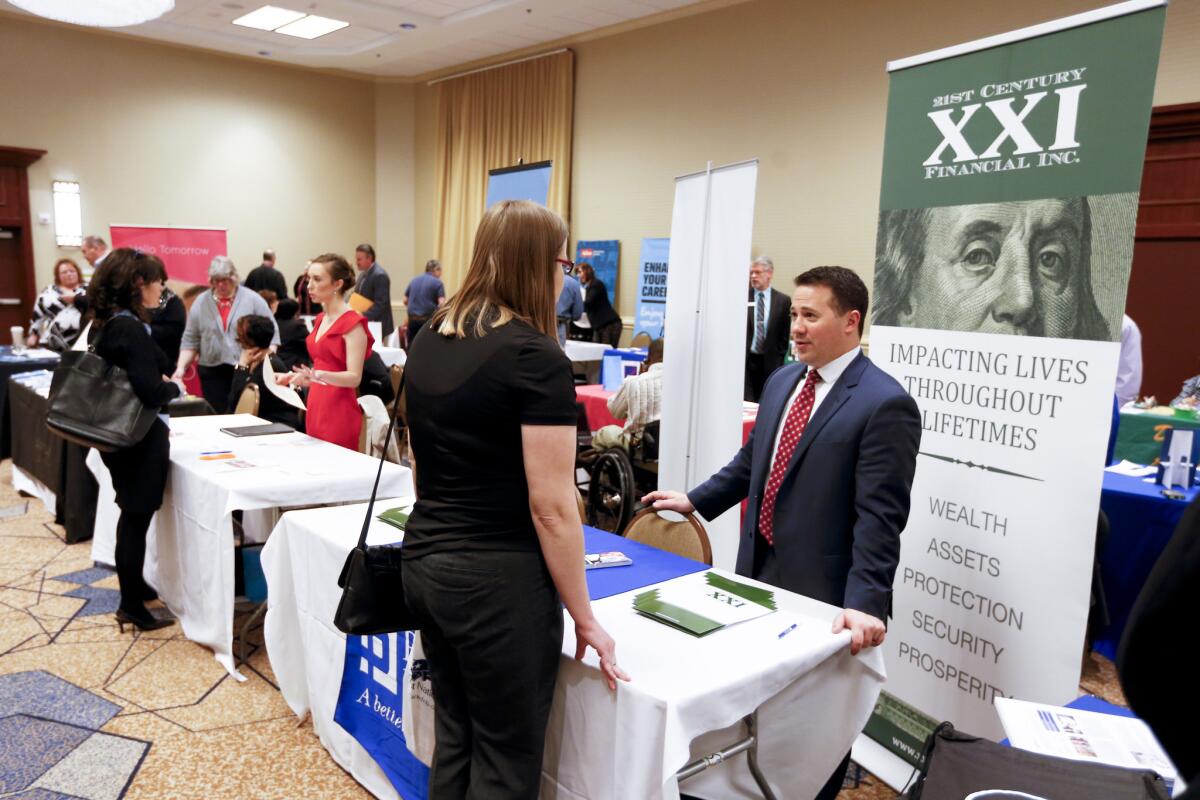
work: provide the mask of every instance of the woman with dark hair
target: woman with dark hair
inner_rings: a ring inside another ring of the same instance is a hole
[[[308,351],[306,341],[309,331],[304,321],[298,318],[299,304],[293,299],[284,299],[279,302],[274,314],[280,337],[280,345],[276,353],[289,371],[298,364],[312,365]]]
[[[157,594],[143,581],[146,535],[151,519],[162,503],[169,465],[169,434],[165,405],[183,393],[183,387],[169,378],[171,364],[151,337],[148,310],[158,306],[166,277],[165,268],[159,258],[123,247],[108,254],[93,277],[90,294],[96,353],[108,363],[125,370],[135,394],[145,406],[159,410],[159,416],[140,443],[124,450],[100,453],[110,473],[121,513],[117,528],[115,557],[121,600],[115,617],[122,631],[127,623],[140,630],[152,630],[172,624],[172,620],[156,618],[144,605]]]
[[[54,266],[54,283],[43,291],[35,302],[26,342],[29,347],[41,345],[57,352],[69,350],[79,336],[81,328],[81,319],[87,308],[86,295],[87,287],[83,285],[82,271],[71,258],[62,258]]]
[[[353,450],[357,450],[363,415],[357,401],[357,390],[362,380],[364,362],[370,354],[373,342],[365,317],[347,306],[345,295],[354,287],[354,272],[342,255],[324,254],[313,259],[308,268],[308,293],[326,309],[316,319],[307,343],[313,366],[297,365],[291,374],[279,376],[279,381],[297,387],[309,387],[305,425],[309,435]]]
[[[585,290],[584,309],[593,331],[593,341],[607,344],[612,347],[618,346],[622,328],[622,321],[610,302],[606,285],[596,277],[594,269],[588,262],[580,262],[577,266],[578,274]]]
[[[560,216],[530,201],[501,201],[487,210],[476,234],[473,257],[461,290],[438,310],[410,344],[405,393],[419,497],[406,529],[401,563],[405,600],[418,622],[431,674],[436,711],[434,758],[428,792],[433,800],[486,797],[537,798],[546,726],[554,693],[563,635],[562,601],[574,621],[578,659],[590,645],[599,653],[601,669],[611,688],[626,677],[616,664],[614,642],[593,615],[584,578],[583,543],[574,482],[576,407],[570,364],[557,342],[555,306],[562,284],[568,229]]]
[[[270,392],[264,384],[264,363],[269,356],[275,374],[284,374],[287,370],[282,359],[269,353],[275,328],[269,318],[257,315],[248,315],[240,318],[237,323],[237,339],[243,350],[235,370],[227,406],[230,410],[234,409],[247,386],[252,383],[258,386],[259,394],[259,407],[257,415],[270,422],[279,423],[298,429],[299,421],[297,410]]]

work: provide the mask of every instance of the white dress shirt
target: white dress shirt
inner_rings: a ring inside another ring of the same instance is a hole
[[[1115,392],[1118,398],[1119,405],[1123,406],[1127,403],[1137,399],[1140,391],[1143,370],[1142,363],[1141,332],[1137,325],[1128,315],[1123,315],[1120,352]]]
[[[861,352],[861,346],[856,346],[849,351],[821,367],[815,368],[822,379],[816,384],[814,404],[809,419],[813,417],[823,400],[848,366]],[[807,379],[807,372],[805,378],[799,381],[785,405],[775,434],[768,474],[773,467],[788,414],[792,406],[796,401]]]

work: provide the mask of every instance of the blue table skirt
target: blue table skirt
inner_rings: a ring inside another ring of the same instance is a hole
[[[620,551],[633,560],[631,565],[587,570],[586,575],[590,598],[594,601],[682,576],[709,569],[707,565],[601,530],[584,526],[585,549],[587,553]]]
[[[1110,523],[1109,541],[1100,556],[1101,575],[1111,622],[1094,643],[1094,650],[1111,659],[1115,659],[1118,646],[1132,607],[1154,564],[1166,546],[1189,502],[1200,495],[1200,487],[1188,491],[1188,500],[1171,500],[1161,494],[1162,487],[1138,478],[1104,472],[1101,506]]]

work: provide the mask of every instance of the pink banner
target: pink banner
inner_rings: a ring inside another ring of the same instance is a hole
[[[197,229],[138,226],[109,226],[113,249],[125,247],[134,248],[157,256],[163,261],[172,280],[205,285],[208,281],[207,272],[211,261],[215,256],[227,255],[226,229]]]

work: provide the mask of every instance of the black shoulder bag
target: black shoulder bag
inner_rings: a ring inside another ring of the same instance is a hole
[[[366,511],[357,545],[348,555],[338,580],[342,593],[333,621],[338,630],[351,635],[373,635],[416,629],[417,625],[405,604],[401,567],[401,544],[366,546],[366,540],[373,517],[373,508],[388,448],[399,412],[405,378],[403,374],[393,402],[391,418],[373,489]]]
[[[49,405],[46,424],[52,433],[71,442],[103,452],[113,452],[134,446],[144,439],[156,418],[158,410],[144,405],[133,389],[125,370],[109,363],[94,351],[94,345],[86,351],[70,350],[62,354],[60,362],[54,372],[49,393]]]

